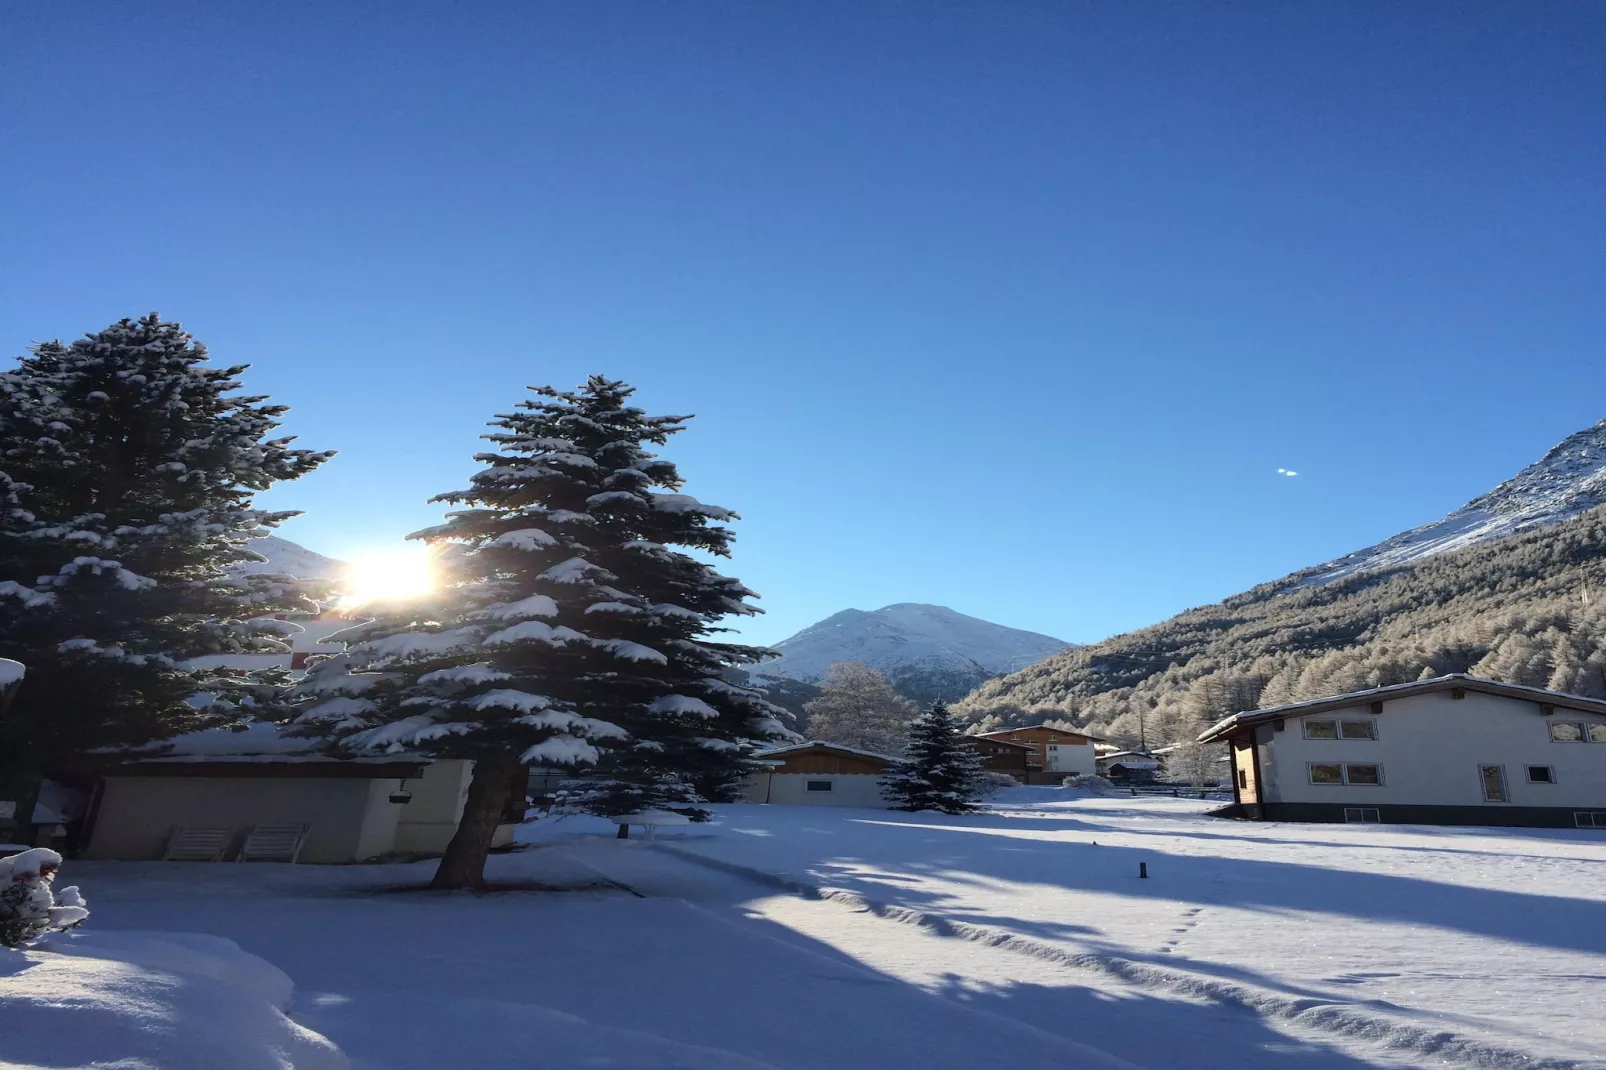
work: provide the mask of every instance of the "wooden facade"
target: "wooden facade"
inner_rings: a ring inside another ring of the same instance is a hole
[[[1091,746],[1097,738],[1075,732],[1043,725],[1018,728],[1011,728],[983,734],[975,738],[994,740],[1021,745],[1029,748],[1031,752],[1026,759],[1028,770],[1041,771],[1047,768],[1047,746]]]
[[[966,736],[963,741],[972,751],[981,757],[983,767],[989,771],[1008,774],[1023,780],[1030,767],[1028,762],[1039,753],[1030,745],[982,736]],[[1039,759],[1038,768],[1042,767]]]
[[[780,762],[773,770],[779,774],[824,774],[847,775],[860,774],[879,775],[887,769],[890,759],[838,747],[825,743],[815,742],[802,749],[759,756],[767,761]]]

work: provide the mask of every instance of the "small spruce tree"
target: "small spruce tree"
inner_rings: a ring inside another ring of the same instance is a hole
[[[980,757],[966,745],[964,735],[944,704],[938,700],[920,714],[909,726],[909,737],[904,756],[881,781],[883,791],[895,801],[893,809],[909,811],[933,810],[953,814],[969,813],[976,809],[974,801],[982,791],[985,774]]]
[[[187,671],[182,663],[202,655],[280,651],[272,613],[313,608],[287,576],[241,575],[228,566],[264,559],[247,544],[294,513],[254,509],[254,493],[311,471],[332,454],[289,447],[290,439],[270,437],[286,407],[237,393],[245,366],[218,367],[180,326],[152,316],[119,322],[70,344],[45,342],[0,376],[0,656],[24,663],[28,678],[0,723],[0,792],[18,801],[16,824],[27,838],[40,777],[106,750],[139,746],[213,723],[213,713],[191,703],[202,692],[228,694],[243,701],[268,698],[271,690],[225,674]]]

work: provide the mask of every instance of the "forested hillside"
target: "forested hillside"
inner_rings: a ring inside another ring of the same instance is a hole
[[[1457,672],[1606,697],[1606,510],[1604,506],[1545,528],[1490,541],[1397,568],[1358,573],[1318,587],[1302,586],[1297,575],[1185,613],[1146,629],[1071,650],[981,686],[956,707],[970,718],[998,716],[1005,725],[1063,718],[1117,739],[1136,741],[1141,733],[1150,745],[1192,737],[1201,726],[1238,710]]]

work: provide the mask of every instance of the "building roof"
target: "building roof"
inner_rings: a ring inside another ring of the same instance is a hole
[[[901,761],[898,757],[819,740],[813,740],[804,743],[759,751],[754,754],[754,758],[762,758],[820,748],[887,761]]]
[[[1001,745],[1005,747],[1025,751],[1036,752],[1036,748],[1029,744],[1013,742],[1006,739],[995,738],[992,734],[974,734],[962,736],[962,740],[971,740],[986,739],[990,744]]]
[[[1606,715],[1606,700],[1592,698],[1523,685],[1512,684],[1463,674],[1451,674],[1435,678],[1353,692],[1330,697],[1236,713],[1220,721],[1199,735],[1198,742],[1211,742],[1223,739],[1238,729],[1284,718],[1326,713],[1368,702],[1383,701],[1454,689],[1462,689],[1546,705]]]
[[[1105,742],[1104,738],[1093,735],[1083,730],[1077,729],[1069,729],[1054,725],[1042,724],[1005,728],[994,732],[978,733],[981,737],[992,738],[1037,729],[1079,736],[1090,741]]]
[[[1128,759],[1135,758],[1147,760],[1153,758],[1161,752],[1141,749],[1131,749],[1106,752],[1097,756],[1098,761],[1122,758]]]

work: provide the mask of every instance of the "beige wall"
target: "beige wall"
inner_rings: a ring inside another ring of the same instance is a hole
[[[126,776],[106,778],[86,858],[138,860],[161,858],[172,829],[183,826],[233,829],[242,834],[252,824],[308,824],[312,827],[300,857],[303,862],[346,862],[371,858],[391,849],[399,808],[384,799],[394,782],[360,778],[256,777],[251,778]]]
[[[826,773],[807,774],[778,773],[758,775],[749,778],[744,790],[744,801],[785,805],[821,805],[852,806],[885,809],[888,804],[880,791],[878,775],[862,774]],[[809,781],[830,781],[833,789],[828,792],[807,791]]]
[[[1444,691],[1385,701],[1382,714],[1371,714],[1369,701],[1341,711],[1285,720],[1282,732],[1263,725],[1259,735],[1264,802],[1322,802],[1358,806],[1380,803],[1501,807],[1483,799],[1479,765],[1503,765],[1511,806],[1606,809],[1606,743],[1560,743],[1550,740],[1549,724],[1559,721],[1606,724],[1606,717],[1557,708],[1552,716],[1543,716],[1537,703],[1467,690],[1461,700]],[[1383,766],[1383,786],[1311,785],[1306,769],[1309,762],[1377,763]],[[1376,740],[1305,740],[1302,721],[1307,720],[1376,720]],[[1554,769],[1555,784],[1529,784],[1526,769],[1530,764]]]
[[[441,854],[456,830],[472,775],[472,761],[447,759],[434,762],[426,767],[422,778],[409,780],[406,786],[413,794],[412,800],[404,805],[390,804],[399,814],[393,849],[400,853]],[[387,781],[387,792],[397,786],[395,781]]]

